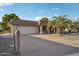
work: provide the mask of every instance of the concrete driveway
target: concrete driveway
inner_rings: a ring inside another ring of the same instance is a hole
[[[55,42],[45,40],[38,38],[28,35],[21,35],[20,42],[20,46],[21,50],[20,48],[21,54],[21,56],[59,56],[70,55],[79,55],[79,48],[74,47],[70,46],[69,46]],[[77,53],[78,54],[76,54],[76,53]]]

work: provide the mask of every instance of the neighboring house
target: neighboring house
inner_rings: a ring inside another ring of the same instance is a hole
[[[19,30],[21,34],[42,34],[48,32],[46,31],[47,25],[48,22],[39,20],[40,21],[35,21],[23,20],[11,20],[10,22],[11,30],[11,34],[14,34],[16,30]]]

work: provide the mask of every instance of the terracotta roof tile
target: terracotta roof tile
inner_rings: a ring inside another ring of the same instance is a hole
[[[11,19],[10,24],[18,26],[38,26],[38,22],[37,21],[33,21],[23,20],[12,20]]]

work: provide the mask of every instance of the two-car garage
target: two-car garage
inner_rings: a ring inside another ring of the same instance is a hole
[[[21,34],[37,34],[38,32],[38,27],[32,26],[19,26],[17,27]]]
[[[38,22],[37,21],[33,21],[23,20],[13,20],[10,22],[11,26],[11,32],[13,35],[15,31],[18,30],[19,30],[21,34],[35,34],[39,33],[39,29]]]

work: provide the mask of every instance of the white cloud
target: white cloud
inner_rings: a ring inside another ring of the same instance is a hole
[[[58,16],[60,14],[55,14],[52,16]]]
[[[52,8],[52,10],[63,10],[61,8],[55,7],[57,8]]]
[[[44,10],[39,10],[39,12],[44,12]]]
[[[42,18],[40,17],[35,17],[35,21],[40,20]]]
[[[51,17],[43,16],[38,16],[40,17],[35,17],[35,21],[37,21],[44,17],[50,18]]]
[[[10,6],[14,4],[12,3],[0,3],[0,12],[1,11],[5,11],[3,10],[5,9],[1,8],[3,6]]]
[[[13,3],[0,3],[0,6],[8,6],[13,5]]]

